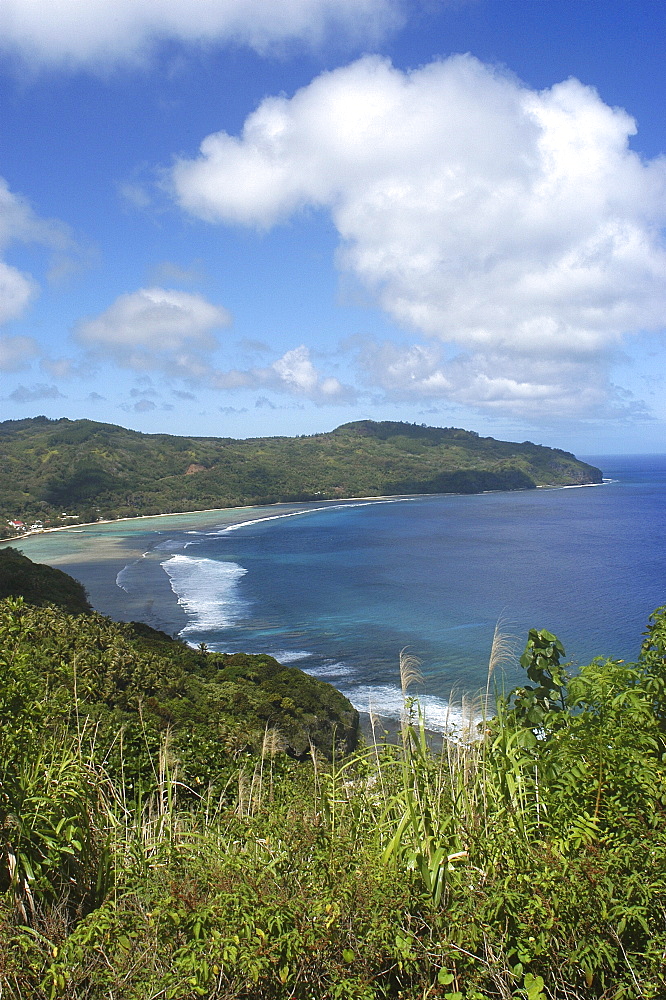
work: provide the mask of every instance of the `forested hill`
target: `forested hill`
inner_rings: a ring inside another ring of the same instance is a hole
[[[358,715],[347,698],[327,683],[265,655],[214,653],[201,646],[196,650],[142,623],[116,623],[92,610],[81,584],[60,570],[36,563],[10,547],[0,548],[0,666],[0,708],[5,726],[22,701],[39,690],[49,702],[54,724],[65,729],[78,723],[70,698],[79,699],[78,712],[94,722],[98,735],[111,751],[122,728],[128,756],[124,765],[137,772],[150,770],[150,756],[144,756],[150,742],[156,748],[168,730],[172,751],[180,759],[181,779],[194,788],[203,778],[225,786],[231,758],[261,748],[268,731],[279,732],[279,748],[293,757],[305,758],[313,747],[325,755],[354,748],[358,734]],[[3,655],[15,666],[10,650],[18,642],[27,658],[16,689],[8,681]],[[11,766],[11,754],[4,753],[0,767],[0,827],[6,819],[1,766]],[[2,888],[2,851],[0,847],[0,907]]]
[[[358,421],[342,425],[331,432],[299,437],[274,437],[247,439],[182,437],[164,434],[146,434],[90,420],[51,419],[40,417],[0,423],[0,528],[9,520],[63,524],[63,513],[84,520],[264,503],[415,493],[472,493],[487,490],[529,489],[541,485],[581,484],[601,481],[600,470],[579,461],[570,453],[526,442],[520,444],[500,441],[458,428],[440,428],[396,422]]]

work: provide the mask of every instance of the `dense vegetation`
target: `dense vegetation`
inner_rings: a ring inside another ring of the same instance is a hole
[[[311,743],[324,754],[331,755],[334,738],[347,751],[357,744],[358,715],[346,698],[330,685],[265,655],[212,653],[202,646],[196,650],[142,623],[120,624],[91,611],[82,586],[63,572],[35,563],[11,548],[0,549],[0,585],[34,604],[49,606],[20,613],[22,650],[30,659],[31,669],[49,695],[55,712],[58,699],[63,699],[61,722],[69,714],[69,691],[75,690],[89,720],[94,720],[97,739],[112,745],[118,732],[123,731],[125,748],[132,743],[132,760],[124,762],[125,777],[138,778],[166,730],[183,767],[194,752],[193,770],[183,771],[183,781],[222,787],[228,777],[228,757],[260,746],[267,727],[279,726],[282,749],[299,758],[308,753]],[[120,753],[118,744],[108,754]]]
[[[14,548],[7,546],[0,550],[0,599],[13,596],[24,597],[27,602],[38,607],[52,603],[72,614],[88,613],[92,611],[83,585],[61,570],[42,564],[36,564]]]
[[[407,708],[399,746],[373,745],[347,753],[329,742],[300,761],[284,753],[290,720],[306,719],[283,700],[279,667],[267,658],[225,658],[185,648],[146,628],[113,624],[97,615],[70,616],[55,607],[35,608],[11,598],[0,605],[0,993],[15,1000],[193,1000],[197,997],[252,1000],[487,1000],[491,998],[632,1000],[665,997],[666,901],[666,607],[652,616],[637,664],[598,659],[572,676],[562,663],[564,649],[550,632],[531,631],[522,661],[526,685],[497,700],[493,713],[432,751],[409,685],[418,679],[417,664],[403,655],[400,666]],[[502,636],[496,636],[490,663],[495,669],[503,653]],[[274,694],[275,714],[262,715]],[[261,680],[262,660],[272,668]]]
[[[294,438],[279,437],[236,440],[229,438],[189,438],[158,434],[149,435],[88,420],[37,418],[0,423],[0,531],[11,534],[9,519],[31,524],[40,520],[45,526],[67,523],[62,514],[84,520],[286,501],[305,501],[358,496],[518,489],[601,481],[599,470],[577,461],[572,454],[526,442],[516,445],[455,428],[435,428],[395,422],[359,421],[341,426],[332,432]]]

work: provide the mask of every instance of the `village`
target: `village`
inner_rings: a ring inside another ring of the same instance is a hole
[[[42,532],[49,529],[50,526],[44,524],[43,520],[37,519],[29,525],[17,518],[12,519],[7,519],[7,524],[13,531],[16,536]],[[58,516],[58,520],[62,522],[72,522],[80,520],[80,516],[64,512]]]

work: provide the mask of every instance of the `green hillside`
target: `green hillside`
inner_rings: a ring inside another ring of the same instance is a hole
[[[311,677],[295,667],[284,666],[268,655],[220,654],[191,647],[141,623],[118,624],[94,612],[88,604],[83,587],[64,572],[36,563],[11,548],[0,549],[0,620],[11,604],[1,600],[5,597],[25,599],[26,605],[20,612],[23,649],[29,650],[30,666],[36,685],[49,693],[57,714],[58,699],[77,688],[82,710],[94,720],[100,740],[112,746],[120,730],[145,769],[146,741],[155,747],[168,729],[186,780],[220,784],[233,754],[261,746],[267,726],[279,728],[282,749],[297,758],[309,753],[311,745],[330,755],[335,738],[342,749],[350,750],[357,740],[358,714],[344,696],[327,683]],[[12,643],[11,637],[0,630],[0,651]],[[137,761],[127,766],[137,772]]]
[[[601,471],[577,460],[570,453],[525,442],[521,444],[500,441],[465,430],[366,420],[345,424],[331,432],[294,438],[278,437],[247,439],[181,437],[163,434],[146,434],[95,421],[37,418],[0,423],[0,517],[5,536],[14,533],[5,522],[16,519],[28,525],[41,520],[45,526],[64,523],[63,514],[83,520],[287,501],[302,501],[410,493],[465,493],[599,482]]]
[[[29,558],[11,547],[0,548],[0,600],[9,597],[23,597],[29,603],[36,606],[43,606],[50,603],[54,604],[71,614],[84,614],[92,611],[83,585],[61,570],[46,565],[33,563]]]

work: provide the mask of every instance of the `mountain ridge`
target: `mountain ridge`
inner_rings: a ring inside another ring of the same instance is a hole
[[[91,420],[51,419],[42,416],[0,423],[0,526],[5,536],[33,526],[51,527],[65,523],[183,511],[284,502],[303,502],[366,496],[430,493],[470,493],[601,482],[601,471],[576,459],[571,453],[528,442],[504,442],[459,428],[443,428],[393,421],[360,420],[341,425],[330,432],[292,437],[275,436],[243,439],[149,434]]]

